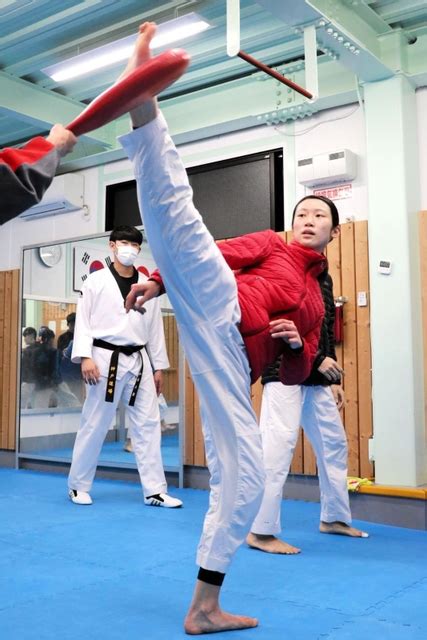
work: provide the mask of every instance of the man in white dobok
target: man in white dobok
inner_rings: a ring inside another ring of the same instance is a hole
[[[128,419],[129,429],[144,494],[144,504],[165,507],[180,507],[183,502],[168,495],[161,455],[161,432],[159,408],[157,396],[162,390],[162,371],[169,367],[159,301],[153,300],[147,307],[144,315],[136,311],[126,313],[124,301],[133,284],[145,280],[146,276],[136,270],[134,263],[141,249],[142,233],[134,227],[118,226],[111,232],[109,245],[115,259],[109,267],[93,272],[84,283],[78,303],[72,355],[72,362],[81,363],[82,376],[87,386],[87,395],[82,411],[81,423],[76,438],[68,481],[70,499],[77,505],[92,505],[90,492],[103,442],[114,418],[120,400],[125,404]]]

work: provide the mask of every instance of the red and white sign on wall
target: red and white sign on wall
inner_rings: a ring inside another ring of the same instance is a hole
[[[326,197],[332,200],[336,200],[348,198],[352,197],[352,183],[338,185],[337,186],[313,190],[313,195]]]

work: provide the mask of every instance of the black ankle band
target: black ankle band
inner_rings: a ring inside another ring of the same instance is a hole
[[[198,574],[198,580],[213,585],[218,586],[222,586],[223,581],[226,574],[218,572],[204,569],[201,567]]]

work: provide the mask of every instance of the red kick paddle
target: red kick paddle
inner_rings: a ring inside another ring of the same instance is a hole
[[[124,114],[162,91],[179,78],[187,68],[190,58],[184,50],[174,49],[165,52],[149,60],[144,64],[133,71],[127,76],[95,98],[66,128],[78,136],[87,133],[104,125]]]

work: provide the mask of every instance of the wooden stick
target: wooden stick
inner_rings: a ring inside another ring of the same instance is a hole
[[[294,90],[309,99],[313,99],[313,94],[312,94],[302,87],[298,85],[281,74],[275,70],[269,67],[255,58],[244,52],[240,50],[237,55],[237,56],[264,72],[273,77]]]

